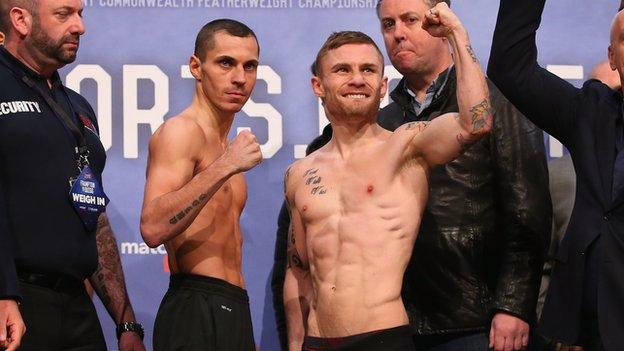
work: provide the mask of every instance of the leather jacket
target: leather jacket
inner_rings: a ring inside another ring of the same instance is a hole
[[[550,235],[552,211],[548,185],[548,176],[542,131],[536,127],[514,108],[489,80],[490,101],[496,113],[492,133],[475,144],[456,160],[432,170],[429,179],[430,193],[411,260],[405,274],[402,295],[414,333],[418,335],[463,333],[489,330],[492,316],[500,311],[514,315],[529,323],[533,323],[543,263]],[[455,69],[451,68],[446,84],[436,95],[430,105],[417,116],[414,111],[411,97],[404,88],[405,79],[390,93],[393,102],[380,112],[378,123],[385,128],[392,131],[407,122],[432,119],[444,113],[458,111]]]

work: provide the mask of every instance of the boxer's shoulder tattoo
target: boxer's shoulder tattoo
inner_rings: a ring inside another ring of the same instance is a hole
[[[315,195],[321,195],[326,194],[327,190],[322,183],[322,178],[319,173],[319,168],[310,168],[304,172],[303,178],[305,179],[305,185],[311,188],[310,194]]]
[[[289,179],[292,166],[292,165],[288,167],[285,173],[284,180],[284,185],[283,183],[284,190],[284,194],[286,194],[287,188],[287,184]]]
[[[421,122],[411,122],[407,124],[406,130],[416,130],[419,132],[421,132],[426,129],[429,124],[429,122],[425,122],[419,121]]]
[[[472,61],[476,63],[478,60],[471,45],[466,45],[466,48],[472,60]]]
[[[199,197],[192,201],[192,203],[188,206],[181,210],[174,216],[170,219],[169,224],[174,225],[184,218],[195,208],[201,205],[205,202],[208,197],[208,193],[203,193],[199,195]]]

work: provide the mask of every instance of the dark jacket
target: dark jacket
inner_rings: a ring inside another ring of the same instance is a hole
[[[613,91],[599,81],[590,80],[580,89],[548,72],[538,65],[535,38],[540,22],[545,0],[502,0],[493,42],[488,71],[493,80],[516,106],[529,118],[539,126],[562,142],[570,152],[577,175],[576,199],[567,232],[559,248],[541,320],[541,329],[548,336],[556,340],[572,343],[576,342],[580,332],[584,281],[589,278],[585,271],[588,247],[599,237],[601,250],[598,254],[598,264],[596,289],[598,322],[605,351],[622,350],[624,327],[624,193],[612,195],[616,132],[622,133],[622,93]]]
[[[527,120],[489,83],[491,101],[495,111],[494,127],[490,135],[480,141],[455,160],[431,171],[429,180],[430,190],[429,197],[412,257],[404,278],[403,299],[415,334],[444,334],[489,330],[492,316],[498,311],[504,311],[531,323],[534,317],[543,261],[551,226],[551,204],[548,189],[548,177],[542,132]],[[456,92],[456,74],[452,67],[446,84],[433,101],[419,116],[415,115],[411,101],[404,88],[405,80],[390,94],[394,102],[381,111],[378,123],[386,129],[393,130],[407,122],[419,120],[430,120],[445,113],[458,111]]]

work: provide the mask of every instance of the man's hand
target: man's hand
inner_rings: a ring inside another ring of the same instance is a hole
[[[136,333],[132,332],[125,332],[120,335],[118,346],[119,346],[119,351],[144,351],[146,350],[140,337]]]
[[[6,348],[7,351],[15,351],[20,345],[22,337],[27,329],[23,321],[16,301],[12,300],[0,300],[0,348]]]
[[[243,172],[248,170],[259,164],[262,160],[262,155],[259,144],[257,141],[255,136],[249,131],[243,131],[238,134],[228,146],[223,155],[223,160],[228,162],[236,168],[237,172]]]
[[[463,28],[461,23],[457,16],[453,13],[446,3],[440,2],[426,13],[422,26],[422,28],[428,32],[432,37],[448,37],[455,29]]]
[[[494,351],[506,351],[523,350],[528,346],[529,334],[529,325],[521,319],[505,313],[498,313],[493,317],[489,338],[489,347],[494,349]]]

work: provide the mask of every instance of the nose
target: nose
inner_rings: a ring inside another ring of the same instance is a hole
[[[395,41],[400,42],[406,39],[406,30],[404,24],[399,21],[398,20],[395,24],[393,34]]]
[[[232,72],[232,77],[231,75],[232,83],[238,86],[243,86],[246,82],[247,79],[246,74],[244,67],[241,66],[243,65],[237,65]]]
[[[70,33],[73,34],[77,35],[81,35],[85,33],[85,28],[83,20],[81,16],[77,14],[74,15],[74,20],[71,27],[70,28]]]
[[[366,82],[365,81],[363,76],[361,72],[357,71],[355,71],[351,78],[349,82],[349,85],[353,87],[360,87],[364,86]]]

